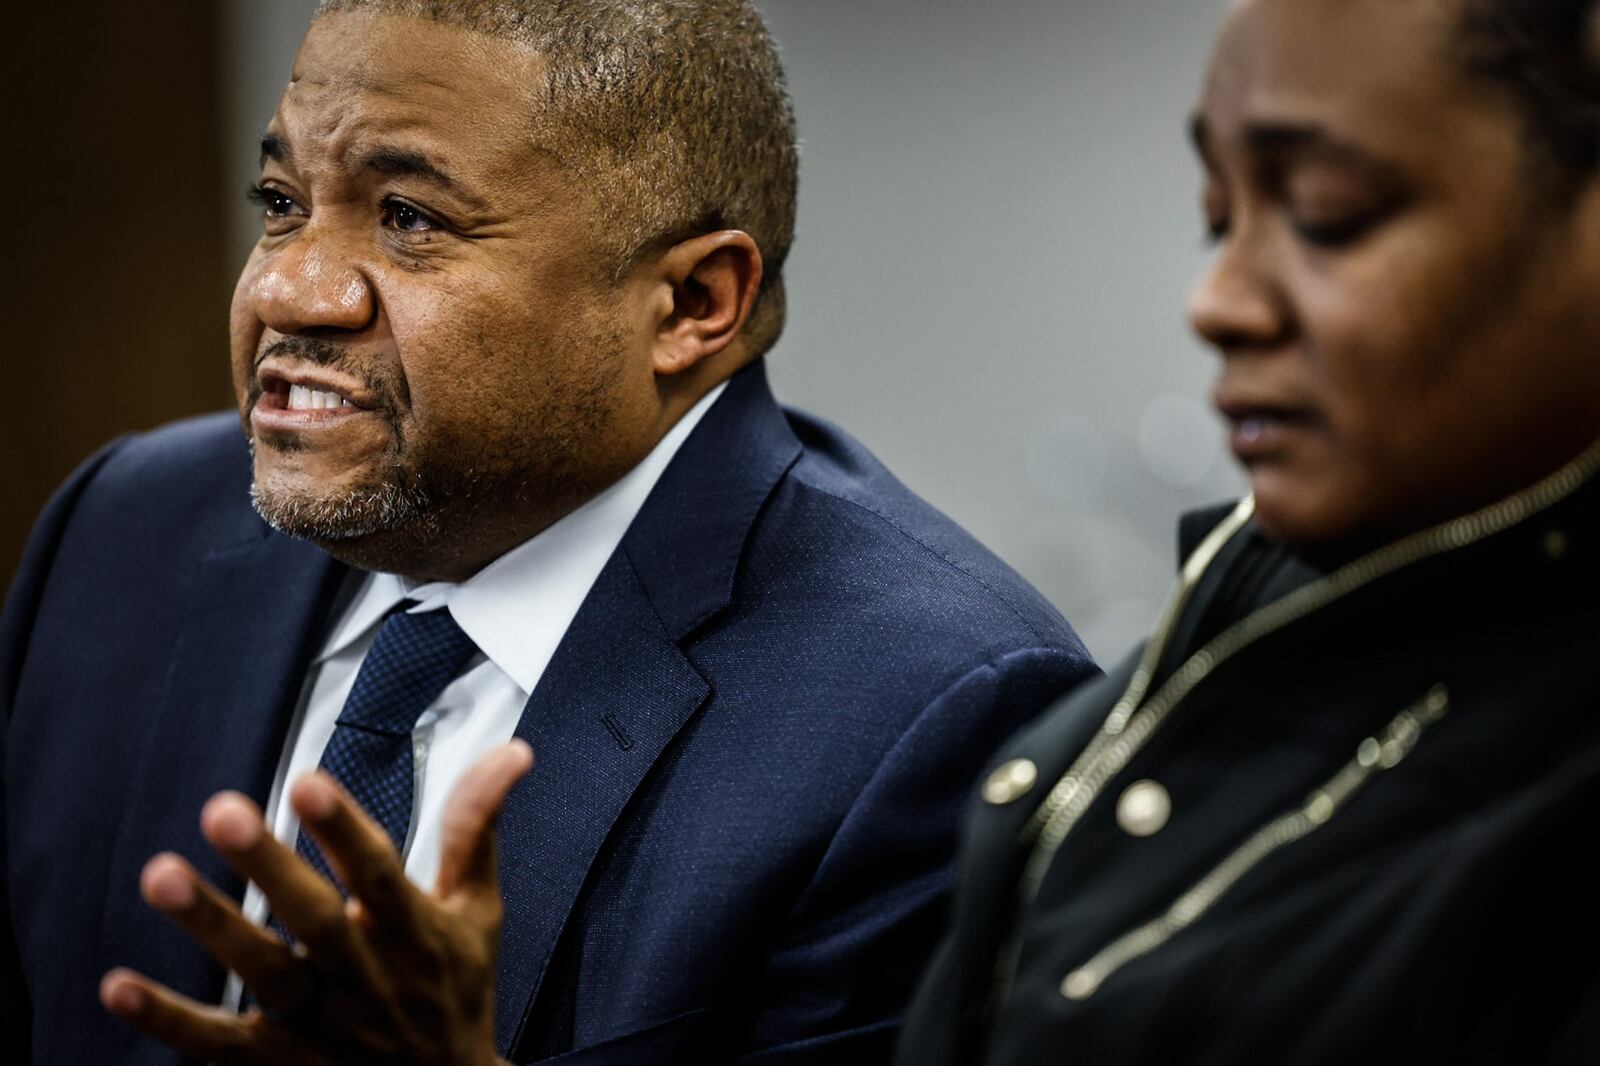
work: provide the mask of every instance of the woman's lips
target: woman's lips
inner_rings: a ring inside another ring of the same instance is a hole
[[[1285,391],[1264,388],[1234,381],[1219,383],[1213,394],[1214,405],[1230,426],[1229,441],[1230,450],[1241,463],[1247,464],[1279,458],[1300,437],[1315,430],[1320,420],[1315,408],[1295,399]]]
[[[1234,407],[1223,411],[1230,425],[1229,445],[1232,452],[1243,463],[1258,462],[1276,457],[1288,448],[1296,438],[1314,429],[1317,420],[1310,411],[1276,407]]]

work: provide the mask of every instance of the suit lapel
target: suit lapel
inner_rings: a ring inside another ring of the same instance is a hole
[[[736,375],[674,457],[589,594],[535,690],[516,731],[535,748],[535,769],[510,795],[501,824],[501,873],[506,910],[496,1008],[497,1047],[503,1056],[519,1045],[555,948],[604,842],[654,764],[712,691],[679,644],[729,604],[744,542],[775,485],[800,454],[800,447],[769,391],[760,362]]]
[[[654,762],[705,699],[710,688],[661,627],[627,559],[619,552],[608,562],[531,697],[516,732],[535,748],[536,768],[510,796],[502,818],[501,875],[506,908],[496,1009],[498,1049],[509,1055],[556,944],[604,840]]]
[[[163,702],[150,724],[130,792],[128,808],[113,857],[105,939],[110,964],[129,965],[186,994],[211,1002],[220,995],[222,970],[185,935],[142,902],[136,888],[143,863],[160,851],[173,850],[185,856],[203,875],[238,899],[244,886],[199,834],[201,806],[216,791],[236,789],[265,804],[299,691],[345,569],[312,546],[260,529],[260,533],[208,555],[190,586],[187,620],[174,649]]]

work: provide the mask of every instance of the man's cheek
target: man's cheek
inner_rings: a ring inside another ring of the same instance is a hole
[[[242,309],[236,304],[230,317],[230,369],[235,395],[242,408],[246,400],[248,391],[254,380],[254,370],[265,328],[257,317]]]

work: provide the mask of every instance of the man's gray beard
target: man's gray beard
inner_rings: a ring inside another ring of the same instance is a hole
[[[253,480],[250,490],[251,502],[258,515],[274,529],[288,536],[320,542],[348,541],[410,526],[419,531],[435,524],[438,503],[414,475],[408,482],[403,471],[395,470],[387,481],[359,486],[333,498],[263,492]],[[250,441],[250,449],[254,456],[255,442]]]
[[[323,498],[263,493],[253,483],[250,491],[253,508],[272,528],[288,536],[323,542],[332,542],[357,539],[407,526],[419,526],[431,519],[435,508],[432,499],[420,489],[392,483],[358,488],[335,498]]]

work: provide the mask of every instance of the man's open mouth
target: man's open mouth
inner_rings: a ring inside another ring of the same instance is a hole
[[[357,381],[319,369],[292,367],[265,367],[258,378],[261,391],[255,408],[261,412],[302,415],[321,413],[351,414],[372,408],[372,397]]]
[[[261,399],[262,405],[273,409],[292,411],[306,411],[357,407],[348,398],[335,391],[290,384],[280,381],[265,389]]]

